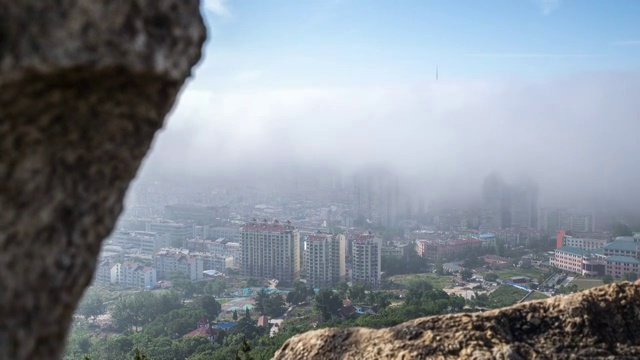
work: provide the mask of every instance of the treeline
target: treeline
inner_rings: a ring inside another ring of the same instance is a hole
[[[212,343],[204,336],[183,337],[194,330],[197,322],[204,315],[214,320],[221,309],[213,296],[205,295],[196,298],[190,303],[183,303],[179,294],[171,293],[157,295],[152,292],[141,292],[119,298],[112,306],[112,311],[115,330],[122,333],[105,337],[92,335],[87,322],[80,321],[76,323],[69,341],[65,360],[86,360],[85,356],[92,360],[133,359],[137,352],[153,360],[193,359],[198,360],[224,360],[240,358],[270,359],[286,340],[295,335],[315,328],[338,327],[359,327],[380,328],[392,326],[420,317],[465,311],[465,306],[492,307],[511,305],[522,296],[510,287],[500,288],[490,295],[477,295],[475,300],[467,301],[463,298],[434,288],[427,280],[409,283],[404,297],[390,292],[369,291],[359,285],[350,287],[342,283],[338,290],[322,289],[315,294],[302,284],[294,284],[295,288],[285,300],[289,307],[304,304],[313,305],[311,315],[288,317],[275,336],[270,338],[268,327],[257,327],[257,318],[260,314],[273,311],[275,316],[285,311],[280,295],[259,292],[255,297],[257,305],[253,312],[246,311],[236,315],[238,324],[225,332]],[[377,309],[377,314],[351,314],[346,319],[339,315],[345,296],[361,307]]]

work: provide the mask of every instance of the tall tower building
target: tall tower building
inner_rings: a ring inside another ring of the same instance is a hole
[[[501,178],[496,175],[491,175],[484,180],[482,192],[481,229],[486,230],[506,228],[510,226],[509,199],[508,186]]]
[[[352,243],[352,266],[351,281],[354,283],[366,284],[374,288],[380,287],[381,273],[381,239],[370,233],[356,236]]]
[[[514,228],[528,229],[538,227],[538,189],[532,182],[523,180],[513,185],[506,183],[498,176],[494,174],[485,178],[483,185],[482,203],[481,220],[480,225],[483,230]]]
[[[270,223],[266,220],[259,222],[255,219],[241,227],[240,231],[241,235],[242,262],[241,273],[245,276],[252,276],[270,279],[276,279],[283,283],[289,284],[300,278],[300,232],[288,221],[281,224],[277,219]]]
[[[399,215],[399,207],[400,189],[398,177],[386,169],[366,169],[355,174],[353,184],[353,198],[355,211],[357,217],[362,217],[369,220],[374,223],[388,227],[396,227]]]
[[[510,187],[510,218],[511,222],[510,227],[523,229],[536,228],[538,227],[538,205],[537,207],[538,192],[537,188],[532,182],[522,182]]]
[[[306,248],[304,254],[307,283],[316,288],[334,287],[338,282],[345,280],[346,270],[345,262],[346,254],[346,240],[344,235],[333,235],[318,233],[307,237],[306,242]]]

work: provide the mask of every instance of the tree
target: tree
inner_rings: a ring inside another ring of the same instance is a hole
[[[237,320],[238,320],[238,315],[237,310],[234,310],[233,315],[232,317],[234,321]]]
[[[473,272],[469,269],[465,269],[460,272],[460,275],[463,281],[467,281],[471,280],[473,276]]]
[[[617,222],[613,225],[612,232],[614,237],[625,236],[633,236],[633,232],[631,228],[627,225],[621,222]]]
[[[216,319],[220,313],[222,309],[220,303],[218,303],[214,297],[210,295],[204,295],[198,297],[194,303],[198,307],[205,311],[206,314],[209,319]]]
[[[602,281],[604,284],[608,284],[612,282],[613,282],[613,277],[610,275],[605,275],[602,277]]]
[[[351,286],[348,292],[350,300],[355,303],[359,303],[365,300],[366,296],[365,285],[356,283]]]
[[[245,311],[245,318],[247,319],[251,319],[250,312],[249,308],[246,308]]]
[[[257,278],[248,278],[247,281],[247,287],[258,287],[263,285],[261,280]]]
[[[436,263],[434,265],[434,269],[437,275],[444,275],[444,270],[443,263],[441,259],[437,259]]]
[[[322,289],[318,291],[315,297],[315,301],[314,308],[319,311],[325,321],[330,320],[332,315],[338,311],[342,306],[342,302],[339,296],[329,289]]]
[[[500,239],[497,239],[496,242],[496,253],[499,257],[500,256],[504,257],[506,252],[505,243],[505,241]]]
[[[286,309],[284,300],[281,295],[274,295],[268,296],[265,302],[264,307],[264,314],[272,318],[277,317],[283,314]]]
[[[337,285],[336,287],[339,295],[342,297],[340,298],[346,298],[349,288],[348,284],[344,281],[340,281]]]
[[[483,278],[485,281],[494,282],[496,282],[499,276],[495,273],[488,273],[484,275]]]
[[[633,282],[637,280],[638,278],[638,274],[636,273],[630,272],[632,273],[627,273],[624,275],[624,279],[627,281]]]
[[[226,290],[227,286],[226,282],[225,281],[220,279],[221,280],[215,280],[207,283],[204,288],[203,290],[205,294],[209,295],[220,296]]]
[[[170,280],[173,288],[181,294],[183,298],[188,298],[192,297],[195,291],[195,287],[189,278],[185,273],[176,271],[170,274]]]
[[[103,295],[99,293],[93,288],[89,288],[86,292],[79,305],[78,306],[77,313],[86,318],[84,319],[94,318],[105,313],[106,308]]]
[[[258,313],[263,314],[265,313],[265,308],[266,302],[269,297],[269,295],[266,291],[265,289],[260,289],[262,290],[259,290],[254,298],[255,302],[255,307],[258,312]]]

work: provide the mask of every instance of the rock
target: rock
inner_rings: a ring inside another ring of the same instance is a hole
[[[182,85],[201,55],[205,32],[197,0],[67,0],[51,1],[29,0],[0,0],[0,359],[57,359],[61,357],[74,308],[92,277],[102,239],[110,233],[121,210],[124,194]]]
[[[274,356],[276,360],[313,359],[433,359],[582,359],[587,358],[640,359],[640,292],[640,282],[632,283],[612,284],[570,295],[525,303],[502,309],[473,314],[460,314],[428,317],[409,321],[394,327],[379,330],[359,328],[317,330],[298,335],[288,340]]]

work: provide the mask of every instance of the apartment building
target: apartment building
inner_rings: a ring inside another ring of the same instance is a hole
[[[178,245],[176,244],[181,244],[187,240],[195,237],[195,224],[191,223],[182,223],[166,220],[156,220],[147,224],[146,231],[169,235],[173,247]]]
[[[152,232],[142,231],[115,231],[110,238],[115,245],[120,246],[124,249],[132,250],[136,250],[142,253],[151,254],[162,248],[171,247],[171,239],[169,235]]]
[[[475,249],[480,249],[483,245],[483,241],[475,238],[470,238],[466,239],[452,240],[447,241],[433,240],[420,240],[416,241],[416,250],[419,256],[433,260],[440,259],[454,260],[459,258],[466,253]]]
[[[156,269],[134,262],[127,261],[122,264],[122,281],[121,285],[125,287],[150,288],[156,287],[157,279],[157,273]]]
[[[223,227],[205,226],[204,233],[204,237],[207,239],[211,239],[215,240],[221,238],[229,239],[234,242],[240,242],[241,239],[239,227]]]
[[[341,281],[345,281],[346,271],[346,265],[345,261],[346,255],[346,240],[344,235],[332,235],[319,233],[307,236],[306,241],[306,247],[304,251],[305,265],[307,283],[315,288],[319,288],[332,287]]]
[[[254,219],[240,228],[242,256],[241,267],[241,273],[246,276],[252,276],[270,279],[276,279],[284,283],[290,283],[300,278],[300,232],[288,221],[281,223],[277,220],[270,222],[266,220],[258,221]]]
[[[203,280],[203,271],[204,271],[202,258],[190,256],[188,250],[175,249],[170,248],[166,249],[162,249],[156,252],[153,257],[154,267],[157,271],[157,279],[169,279],[172,272],[180,272],[186,275],[192,281]]]
[[[562,238],[562,245],[569,247],[577,248],[589,251],[597,249],[604,248],[609,241],[606,239],[584,238],[565,235]]]
[[[380,287],[381,273],[381,239],[370,233],[366,233],[355,237],[352,242],[352,258],[351,281],[354,283],[359,283],[368,285],[374,288]]]
[[[621,277],[628,273],[635,273],[640,275],[640,249],[639,245],[640,239],[636,238],[631,238],[627,239],[617,239],[612,242],[606,243],[604,247],[588,250],[575,247],[564,246],[555,250],[554,258],[550,260],[550,265],[565,271],[580,274],[587,276],[601,276],[605,274],[615,277]]]
[[[108,285],[113,284],[122,284],[122,277],[121,264],[107,259],[100,262],[97,267],[94,274],[94,282],[100,284]]]

